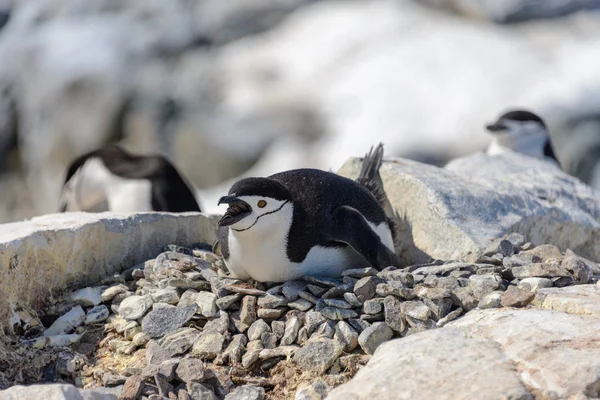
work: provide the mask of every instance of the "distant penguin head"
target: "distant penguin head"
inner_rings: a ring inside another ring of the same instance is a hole
[[[493,136],[493,142],[502,147],[513,151],[531,155],[543,156],[549,143],[549,136],[547,126],[541,118],[532,112],[523,110],[513,110],[505,113],[499,117],[497,121],[485,127]]]
[[[292,197],[289,191],[277,181],[267,178],[246,178],[233,185],[228,194],[220,199],[218,204],[228,204],[228,208],[224,215],[218,223],[220,227],[228,227],[235,232],[246,232],[254,234],[266,234],[277,231],[278,227],[288,226],[291,221],[291,210],[293,210]]]

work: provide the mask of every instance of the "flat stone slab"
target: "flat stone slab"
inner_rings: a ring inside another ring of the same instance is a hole
[[[578,285],[562,288],[544,288],[537,291],[536,295],[531,304],[539,308],[563,312],[571,314],[589,315],[593,316],[600,317],[600,286],[596,285]]]
[[[0,225],[0,312],[0,326],[7,327],[17,305],[39,309],[50,296],[69,287],[84,287],[94,283],[104,277],[157,256],[165,245],[175,243],[185,246],[200,242],[214,243],[217,218],[199,213],[106,213],[70,213],[52,214],[34,218],[30,221]]]

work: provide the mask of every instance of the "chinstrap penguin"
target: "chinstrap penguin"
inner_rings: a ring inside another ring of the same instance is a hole
[[[491,143],[485,152],[490,155],[500,154],[509,151],[516,152],[542,159],[550,159],[558,164],[558,161],[554,153],[547,127],[543,120],[538,116],[531,112],[523,110],[515,110],[504,113],[496,122],[485,127],[492,134],[493,138]]]
[[[247,178],[239,181],[232,186],[228,194],[219,200],[219,204],[226,203],[229,207],[219,222],[217,248],[221,253],[232,276],[241,279],[251,278],[258,281],[279,282],[307,276],[339,277],[344,269],[371,266],[381,269],[390,266],[400,266],[400,262],[394,251],[394,229],[378,199],[368,188],[357,182],[332,173],[314,169],[298,169],[279,173],[265,178]],[[363,182],[368,181],[366,174],[381,163],[382,149],[381,144],[378,150],[364,160],[361,175]],[[382,193],[383,188],[375,188]]]
[[[102,211],[106,210],[120,212],[149,212],[153,211],[176,212],[201,211],[193,192],[173,165],[162,155],[133,155],[117,145],[109,144],[79,157],[72,162],[68,168],[61,198],[61,212],[70,211]]]

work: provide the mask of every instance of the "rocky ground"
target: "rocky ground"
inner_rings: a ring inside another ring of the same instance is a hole
[[[13,326],[19,337],[6,337],[0,351],[0,386],[46,382],[72,383],[79,388],[96,389],[79,393],[113,394],[125,399],[323,399],[333,388],[350,380],[383,343],[441,327],[458,318],[468,321],[485,318],[477,315],[496,308],[512,309],[552,303],[551,309],[569,308],[567,302],[551,301],[555,288],[594,283],[600,275],[600,267],[568,250],[564,254],[554,245],[531,246],[522,235],[514,233],[492,242],[476,262],[436,262],[399,269],[390,268],[380,271],[370,268],[347,270],[341,279],[307,278],[282,284],[267,284],[234,280],[226,276],[223,261],[202,246],[187,248],[170,245],[156,258],[104,280],[97,286],[80,289],[59,299],[40,315],[23,309],[20,313],[21,325]],[[460,356],[485,361],[474,345],[444,329],[437,346],[443,354],[445,343],[456,343],[473,353]],[[333,398],[345,398],[358,390],[352,382],[335,390]],[[534,388],[523,388],[524,398],[536,397]],[[365,375],[382,363],[373,362],[366,367]],[[421,335],[393,342],[412,340],[417,348]],[[77,390],[66,385],[63,390]]]

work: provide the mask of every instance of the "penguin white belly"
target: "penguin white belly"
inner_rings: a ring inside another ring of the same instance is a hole
[[[114,176],[107,188],[107,195],[109,206],[111,211],[120,212],[152,212],[151,193],[151,185],[150,181],[126,179]]]

